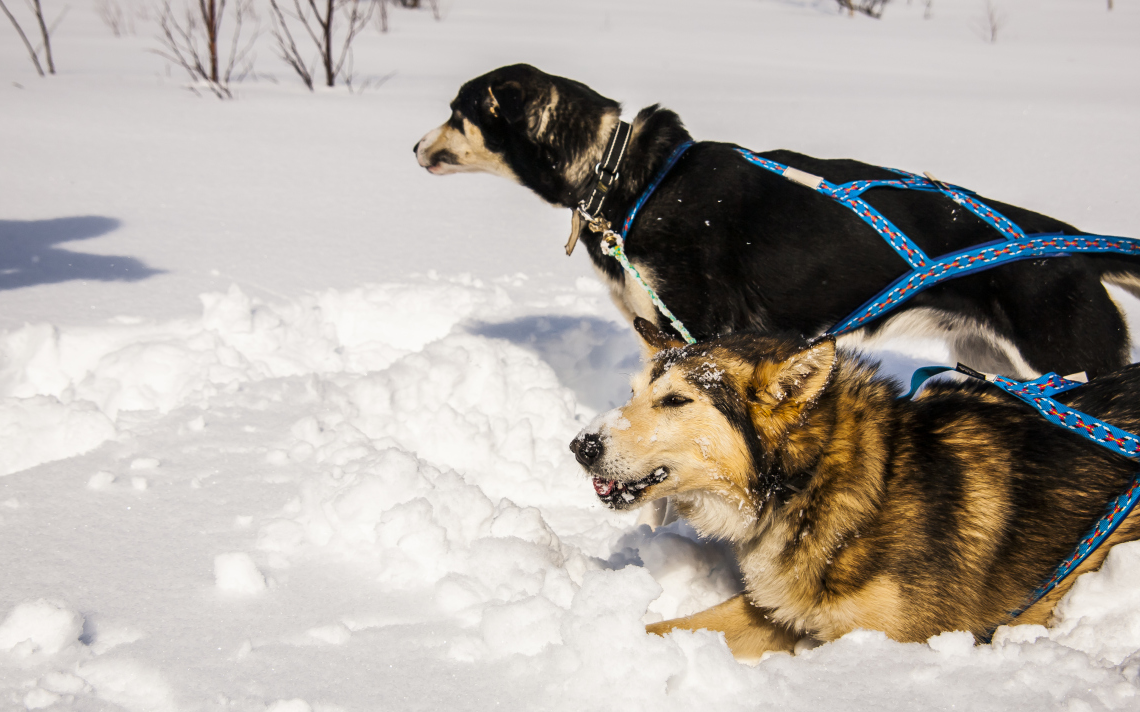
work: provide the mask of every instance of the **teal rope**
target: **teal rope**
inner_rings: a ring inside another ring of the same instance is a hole
[[[611,256],[618,260],[621,265],[640,285],[650,298],[652,302],[669,321],[672,326],[681,334],[687,343],[691,344],[696,342],[685,327],[670,311],[650,286],[646,283],[637,270],[629,261],[624,252],[624,241],[620,235],[610,231],[604,237],[601,247],[604,254]]]

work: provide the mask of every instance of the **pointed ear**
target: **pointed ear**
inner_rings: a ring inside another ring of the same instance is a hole
[[[496,85],[487,87],[490,101],[491,114],[502,116],[509,123],[516,123],[525,118],[525,110],[527,97],[521,83],[514,81],[507,81]]]
[[[500,115],[500,106],[491,86],[487,86],[488,97],[486,101],[488,111],[492,116],[497,117]]]
[[[753,385],[758,399],[774,406],[787,402],[796,404],[802,407],[809,407],[817,400],[829,382],[836,363],[836,346],[834,337],[826,337],[777,364],[765,363],[758,366],[753,374]]]
[[[641,317],[634,317],[634,327],[649,349],[651,354],[664,350],[684,346],[683,342],[667,335],[651,322]]]

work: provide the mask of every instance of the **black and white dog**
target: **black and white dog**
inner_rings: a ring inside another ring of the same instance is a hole
[[[686,152],[644,206],[626,239],[625,254],[696,339],[747,329],[818,336],[904,273],[906,265],[877,233],[845,206],[746,161],[730,143],[699,142]],[[1130,342],[1126,324],[1102,280],[1140,297],[1140,259],[1111,255],[1078,255],[1011,263],[949,281],[921,293],[887,317],[843,338],[846,346],[871,346],[871,341],[902,334],[940,338],[950,344],[952,358],[980,370],[1028,378],[1047,371],[1104,373],[1128,364]],[[490,172],[519,182],[553,205],[574,209],[598,181],[594,171],[620,118],[620,105],[576,81],[550,75],[528,65],[503,67],[465,83],[451,104],[451,118],[415,144],[418,163],[436,175],[470,171]],[[875,188],[863,196],[932,257],[997,239],[992,227],[940,194]],[[633,121],[629,145],[601,212],[610,223],[618,226],[674,149],[691,138],[676,113],[655,105],[641,110]],[[601,251],[601,235],[584,228],[578,235],[611,288],[615,303],[631,321],[636,315],[669,329],[639,284],[626,278],[620,265]],[[822,160],[779,149],[759,155],[834,182],[898,178],[884,169],[852,160]],[[1082,233],[1072,226],[1038,213],[982,198],[1028,233]]]

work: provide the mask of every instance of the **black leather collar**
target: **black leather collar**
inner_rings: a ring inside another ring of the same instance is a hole
[[[618,178],[620,164],[628,145],[632,125],[620,120],[612,133],[602,161],[596,165],[594,169],[597,179],[589,197],[578,205],[589,219],[597,216],[609,191]]]
[[[571,234],[566,246],[566,254],[571,255],[584,222],[594,227],[599,221],[604,221],[601,215],[601,209],[609,192],[620,176],[619,169],[628,145],[632,127],[629,123],[620,120],[612,132],[602,160],[595,166],[594,171],[597,179],[594,184],[589,196],[574,209]],[[595,231],[602,232],[602,226],[598,224]]]

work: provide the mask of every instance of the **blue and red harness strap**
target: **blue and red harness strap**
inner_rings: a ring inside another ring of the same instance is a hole
[[[948,279],[989,269],[1008,262],[1076,253],[1111,253],[1140,255],[1140,241],[1128,238],[1093,235],[1040,234],[1028,235],[1018,226],[1000,213],[976,198],[972,191],[896,169],[886,169],[901,176],[899,180],[860,180],[837,185],[738,147],[737,152],[747,161],[816,191],[848,207],[881,235],[911,269],[825,333],[836,336],[861,327],[893,310],[918,293]],[[890,188],[940,192],[971,212],[996,230],[1003,238],[932,259],[888,219],[862,199],[862,194],[873,188]]]
[[[1126,238],[1084,235],[1039,234],[1011,240],[999,240],[945,255],[923,267],[914,269],[900,277],[826,332],[836,336],[861,327],[893,310],[915,295],[948,279],[986,270],[1008,262],[1044,257],[1056,257],[1076,253],[1110,253],[1140,255],[1140,241]]]
[[[1051,372],[1031,381],[1022,382],[998,375],[980,373],[958,363],[957,367],[937,366],[918,369],[912,377],[911,390],[903,398],[912,398],[926,379],[943,372],[955,371],[989,382],[1033,407],[1050,422],[1071,431],[1113,452],[1134,459],[1140,457],[1140,438],[1087,414],[1068,407],[1054,400],[1052,396],[1083,385],[1080,381],[1070,380]],[[1009,613],[1009,620],[1013,620],[1052,591],[1057,585],[1079,567],[1122,523],[1140,500],[1140,473],[1137,473],[1126,491],[1108,503],[1106,513],[1080,541],[1074,551],[1060,563],[1048,579],[1036,588],[1019,608]],[[993,630],[983,637],[983,642],[989,642]]]
[[[695,144],[691,140],[683,142],[674,149],[648,187],[644,190],[628,213],[623,223],[619,234],[624,240],[628,235],[629,231],[638,213],[684,153]]]
[[[905,273],[825,333],[835,336],[857,329],[892,311],[917,294],[946,280],[986,270],[1010,262],[1036,258],[1064,256],[1075,253],[1108,253],[1140,255],[1140,240],[1100,235],[1026,234],[1019,226],[980,200],[970,190],[896,169],[885,169],[901,177],[891,180],[858,180],[838,185],[741,148],[734,149],[747,161],[822,194],[847,207],[881,235],[911,269]],[[937,257],[932,259],[900,229],[862,198],[863,193],[874,188],[906,189],[942,193],[981,219],[1001,235],[1000,239]],[[618,234],[625,240],[640,211],[685,152],[695,144],[686,140],[677,146],[627,214]]]
[[[900,178],[893,180],[857,180],[846,183],[835,183],[753,153],[743,147],[734,149],[747,161],[824,195],[849,208],[880,235],[911,268],[827,331],[827,335],[838,336],[862,327],[892,311],[915,295],[946,280],[993,268],[1003,263],[1080,253],[1107,253],[1140,255],[1140,240],[1100,235],[1025,234],[1015,223],[977,198],[970,190],[896,169],[886,169]],[[891,188],[907,190],[923,190],[944,195],[976,215],[1001,235],[1000,239],[933,258],[928,255],[883,214],[863,199],[862,195],[873,188]],[[684,141],[673,150],[649,186],[642,193],[621,224],[620,237],[626,239],[641,209],[694,141]]]

